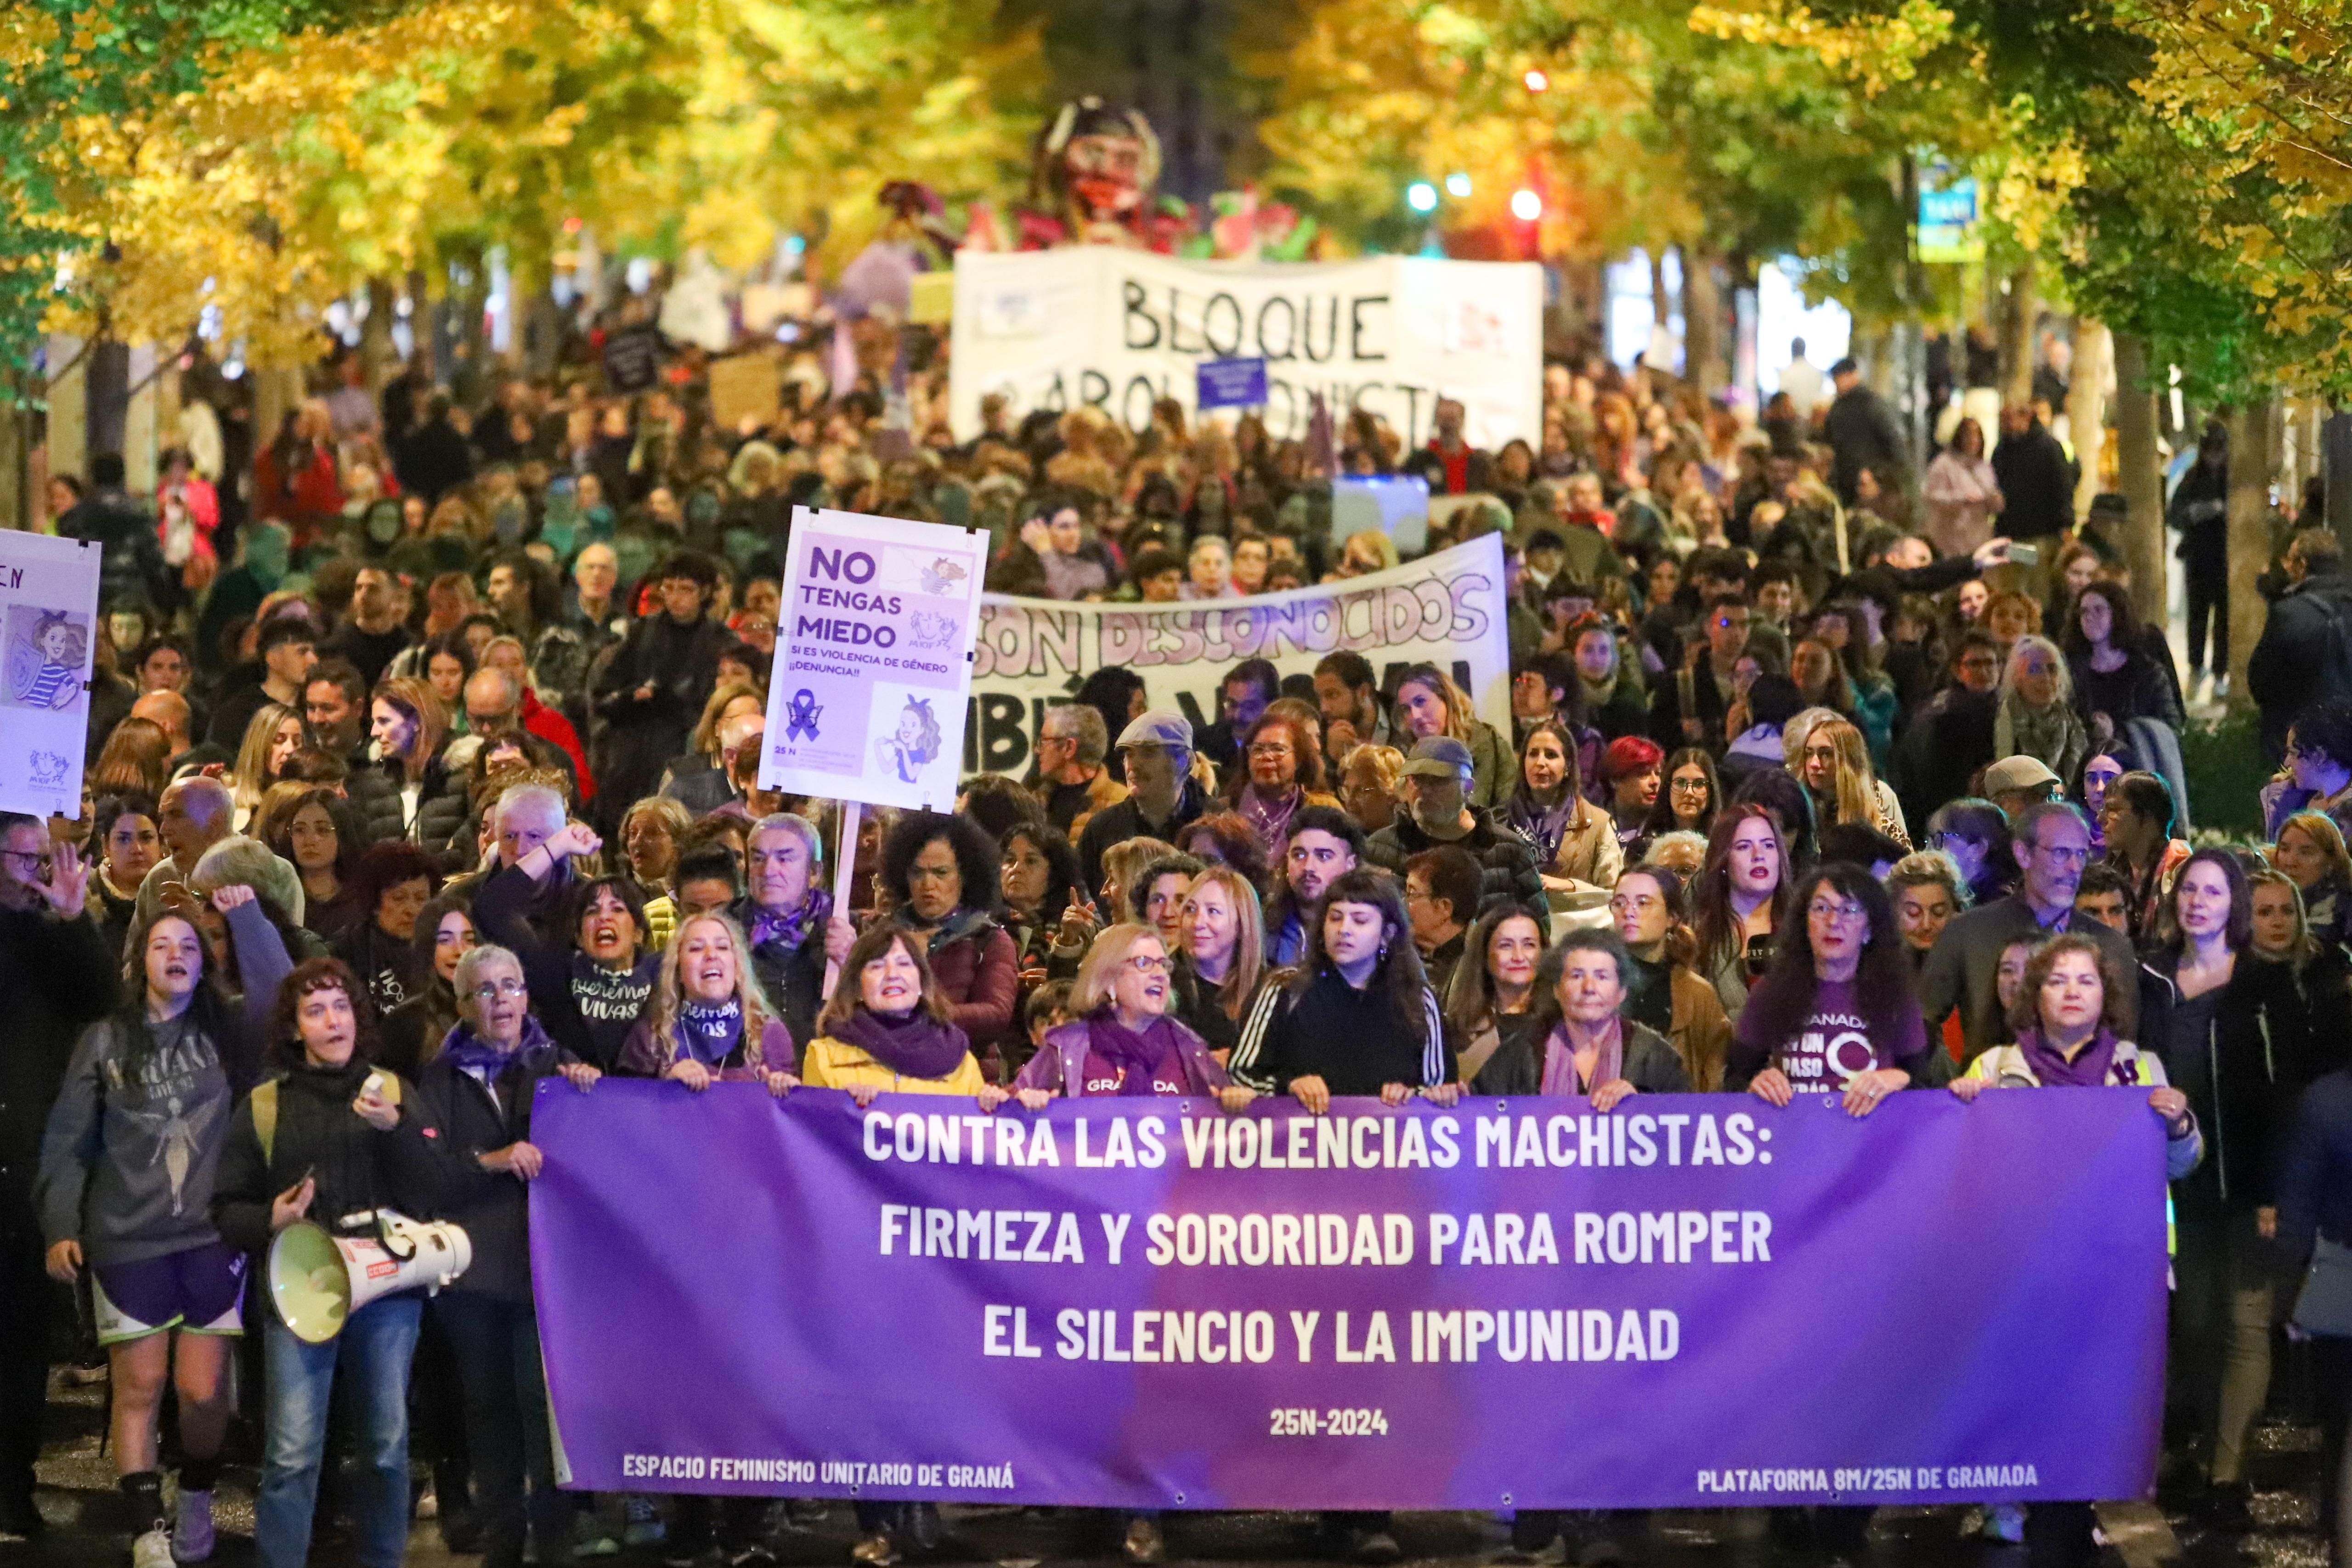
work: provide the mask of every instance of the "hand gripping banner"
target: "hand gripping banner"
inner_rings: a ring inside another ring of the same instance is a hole
[[[2128,1498],[2150,1486],[2162,1400],[2166,1266],[2162,1133],[2139,1093],[2114,1089],[1903,1095],[1859,1123],[1820,1096],[1779,1110],[1745,1096],[1641,1096],[1599,1116],[1582,1100],[1467,1100],[1452,1110],[1341,1100],[1321,1119],[1274,1100],[1231,1118],[1205,1101],[1090,1100],[981,1116],[969,1100],[887,1095],[862,1111],[845,1094],[605,1080],[589,1092],[542,1087],[533,1133],[548,1157],[532,1190],[532,1249],[547,1377],[571,1484],[592,1490],[971,1500],[1133,1508],[1633,1508]]]

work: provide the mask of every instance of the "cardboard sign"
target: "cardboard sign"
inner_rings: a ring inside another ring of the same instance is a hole
[[[909,809],[949,810],[956,795],[988,535],[939,525],[796,507],[784,570],[761,779],[762,788]]]
[[[1197,409],[1203,412],[1230,407],[1261,408],[1268,402],[1266,361],[1262,358],[1238,358],[1206,361],[1197,367]]]
[[[719,430],[733,433],[748,416],[763,427],[774,421],[781,410],[782,367],[769,352],[754,352],[711,361],[708,368],[713,423]]]
[[[89,717],[87,684],[90,681],[102,552],[96,543],[12,531],[0,534],[0,809],[38,815],[79,816]]]

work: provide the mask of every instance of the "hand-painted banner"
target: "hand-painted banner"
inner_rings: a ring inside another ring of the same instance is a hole
[[[1388,689],[1404,667],[1425,661],[1451,673],[1470,695],[1478,717],[1509,734],[1510,669],[1501,536],[1488,535],[1389,570],[1279,593],[1164,605],[1097,604],[983,595],[971,679],[972,702],[962,759],[965,773],[1025,770],[1045,706],[1068,701],[1085,677],[1104,667],[1126,666],[1143,677],[1151,706],[1182,710],[1198,729],[1218,718],[1218,685],[1235,664],[1249,658],[1268,658],[1282,674],[1309,674],[1324,655],[1345,649],[1365,656]]]
[[[607,1081],[589,1093],[542,1089],[533,1134],[548,1157],[532,1191],[532,1250],[548,1384],[572,1484],[595,1490],[991,1500],[1114,1507],[1476,1509],[1907,1503],[2138,1497],[2152,1481],[2165,1354],[2163,1137],[2138,1093],[2096,1090],[1901,1097],[1858,1123],[1819,1096],[1779,1111],[1745,1097],[1645,1097],[1599,1116],[1583,1101],[1477,1100],[1448,1111],[1344,1100],[1315,1120],[1277,1101],[1229,1119],[1206,1102],[1099,1099],[980,1116],[969,1102],[889,1095],[861,1111],[845,1094]]]
[[[1095,406],[1138,432],[1149,426],[1156,399],[1196,402],[1196,367],[1205,361],[1249,357],[1266,361],[1265,423],[1277,438],[1305,436],[1311,394],[1321,392],[1336,419],[1360,406],[1382,416],[1414,447],[1427,442],[1440,396],[1464,402],[1468,440],[1491,450],[1516,437],[1536,442],[1541,432],[1542,272],[1536,265],[1392,256],[1319,264],[1263,264],[1189,260],[1106,246],[1076,246],[1043,252],[957,256],[950,367],[951,419],[959,435],[969,440],[983,429],[981,401],[991,393],[1009,397],[1013,413]]]

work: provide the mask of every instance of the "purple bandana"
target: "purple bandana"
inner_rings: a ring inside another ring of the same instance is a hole
[[[832,912],[832,895],[828,888],[814,885],[799,907],[788,914],[773,915],[754,905],[754,916],[748,938],[754,949],[775,941],[789,949],[798,949],[813,930],[820,930],[829,924]]]

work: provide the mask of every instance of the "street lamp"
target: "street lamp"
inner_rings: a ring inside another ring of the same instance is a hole
[[[1416,181],[1407,187],[1406,199],[1409,206],[1413,212],[1425,214],[1433,211],[1438,204],[1438,192],[1433,184],[1425,181]]]
[[[1444,183],[1447,193],[1457,199],[1466,199],[1471,195],[1473,188],[1471,179],[1466,173],[1458,172],[1447,175]]]
[[[1539,195],[1531,189],[1522,188],[1514,193],[1508,205],[1514,217],[1523,222],[1533,223],[1541,217],[1544,205]]]

